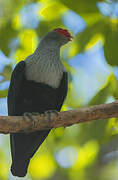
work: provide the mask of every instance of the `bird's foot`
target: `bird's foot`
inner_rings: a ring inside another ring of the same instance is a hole
[[[44,112],[44,114],[48,114],[55,113],[55,115],[59,116],[58,115],[59,112],[56,110],[48,110]]]
[[[57,117],[59,112],[56,110],[48,110],[43,113],[46,115],[48,115],[49,122],[51,122],[51,114],[54,113]]]
[[[36,116],[41,114],[37,112],[31,112],[33,113],[27,112],[26,111],[23,115],[23,116],[27,121],[27,118],[31,120],[33,124],[33,127],[35,127],[35,118],[32,116]]]

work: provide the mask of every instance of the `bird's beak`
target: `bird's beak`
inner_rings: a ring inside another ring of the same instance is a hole
[[[69,41],[73,41],[72,40],[74,37],[70,35],[69,37]]]

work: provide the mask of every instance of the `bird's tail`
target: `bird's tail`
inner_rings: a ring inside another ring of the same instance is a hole
[[[14,176],[24,177],[26,175],[28,167],[30,160],[30,159],[34,154],[37,150],[38,148],[43,142],[48,135],[50,130],[44,130],[46,131],[41,131],[29,133],[20,133],[10,134],[11,151],[12,157],[12,162],[11,171]]]

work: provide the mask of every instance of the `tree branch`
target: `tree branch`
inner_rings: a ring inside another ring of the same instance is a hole
[[[107,104],[105,104],[97,105],[85,108],[83,108],[67,111],[59,112],[58,115],[55,113],[51,113],[50,119],[49,116],[47,114],[43,114],[35,116],[33,116],[35,120],[33,121],[27,117],[28,118],[24,118],[23,116],[0,116],[0,133],[4,133],[5,134],[9,133],[24,132],[30,132],[38,130],[42,130],[46,129],[55,128],[63,126],[65,127],[78,123],[86,122],[94,120],[100,120],[110,118],[112,117],[117,118],[118,116],[118,101],[115,101],[115,102]]]

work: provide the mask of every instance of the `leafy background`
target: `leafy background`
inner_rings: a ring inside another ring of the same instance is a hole
[[[74,35],[74,40],[61,49],[61,57],[69,75],[69,90],[67,98],[61,110],[67,110],[92,105],[111,102],[118,98],[118,25],[118,2],[115,0],[90,0],[86,1],[82,0],[24,0],[6,0],[4,1],[0,0],[0,115],[7,115],[7,95],[11,73],[16,63],[24,59],[34,51],[44,34],[53,29],[58,27],[67,28]],[[68,128],[63,128],[53,129],[51,133],[32,159],[29,167],[28,174],[25,178],[20,178],[20,179],[31,180],[84,180],[114,180],[118,179],[118,121],[114,117],[108,120],[96,121],[72,126]],[[9,171],[11,160],[9,142],[9,135],[0,135],[0,180],[6,180],[8,179],[13,180],[19,179],[12,176]]]

